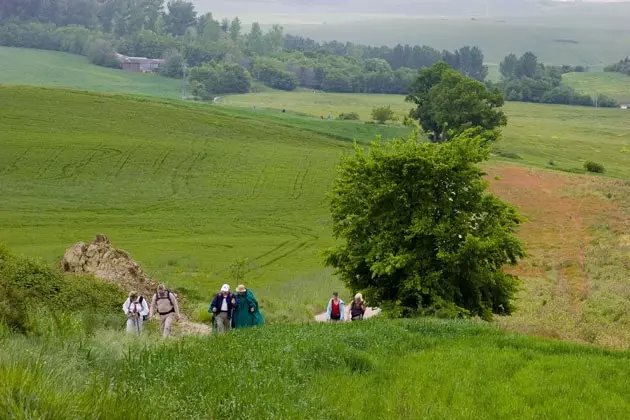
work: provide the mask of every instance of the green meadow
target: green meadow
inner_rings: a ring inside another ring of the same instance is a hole
[[[496,159],[516,162],[521,164],[575,172],[581,172],[585,160],[595,160],[605,165],[608,175],[630,179],[630,169],[626,164],[630,151],[630,128],[627,111],[619,109],[609,109],[507,102],[504,107],[509,121],[504,131],[503,139],[497,146]],[[390,105],[399,118],[408,115],[411,105],[405,102],[404,97],[396,95],[344,94],[304,92],[266,92],[225,97],[221,102],[226,106],[278,109],[285,108],[290,111],[310,114],[314,116],[331,114],[335,116],[343,112],[356,112],[367,122],[374,107]]]
[[[89,63],[86,57],[62,52],[4,47],[0,47],[0,85],[24,85],[54,87],[113,93],[120,93],[171,98],[181,98],[181,81],[160,76],[135,73],[101,67]]]
[[[425,319],[409,321],[370,320],[359,324],[335,325],[277,325],[232,333],[222,337],[185,337],[165,344],[149,336],[139,340],[106,330],[97,330],[90,333],[67,322],[34,338],[0,338],[0,410],[9,418],[69,419],[73,418],[106,419],[180,419],[185,418],[224,419],[343,419],[351,415],[380,419],[403,418],[448,419],[501,419],[524,418],[625,419],[630,411],[629,382],[630,354],[506,334],[486,326],[472,323]]]
[[[630,104],[630,76],[619,73],[608,72],[594,73],[571,73],[563,75],[563,83],[575,89],[579,92],[593,96],[597,94],[601,95],[605,95],[616,100],[621,104]]]
[[[329,113],[356,111],[365,119],[373,106],[391,104],[401,117],[408,107],[402,97],[371,95],[321,95],[315,104],[312,92],[224,97],[223,106],[42,88],[0,86],[0,238],[14,253],[42,259],[53,267],[69,245],[105,232],[116,246],[129,251],[150,275],[188,297],[187,311],[196,321],[208,322],[206,311],[210,297],[229,276],[229,268],[241,257],[249,260],[246,284],[256,292],[269,326],[223,336],[182,337],[165,343],[157,338],[154,325],[149,325],[147,336],[137,340],[119,333],[123,315],[109,310],[70,313],[38,310],[29,315],[36,326],[29,336],[12,334],[0,323],[0,411],[10,418],[70,419],[235,418],[346,418],[350,413],[375,418],[627,418],[630,411],[629,351],[617,351],[510,334],[484,323],[427,319],[396,321],[380,319],[347,325],[305,324],[323,308],[332,289],[344,290],[331,271],[323,267],[320,251],[332,244],[326,197],[341,155],[350,151],[354,139],[364,144],[379,134],[387,138],[409,132],[398,124],[382,125],[320,119]],[[520,104],[507,104],[510,124],[494,161],[578,171],[583,159],[595,157],[605,165],[609,175],[628,179],[630,173],[624,160],[630,137],[624,111]],[[624,250],[616,246],[618,237],[608,230],[610,241],[597,243],[597,249],[615,269],[590,262],[600,254],[588,248],[588,266],[598,291],[597,322],[616,316],[605,309],[611,292],[625,293],[618,280]],[[524,318],[540,306],[535,283],[526,292]],[[543,255],[535,263],[564,265]],[[89,290],[84,293],[92,301],[99,294]],[[15,275],[28,282],[18,265]],[[75,300],[78,293],[65,290]]]

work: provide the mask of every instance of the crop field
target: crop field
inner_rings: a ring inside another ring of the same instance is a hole
[[[603,72],[601,73],[594,72],[592,73],[571,73],[563,75],[563,83],[574,88],[581,93],[593,96],[597,94],[601,95],[603,94],[616,100],[621,104],[630,104],[630,77],[620,73]]]
[[[0,47],[0,85],[24,85],[67,88],[112,93],[120,93],[173,98],[180,98],[181,81],[158,76],[127,72],[120,70],[104,68],[92,64],[84,57],[67,53],[41,50]]]
[[[253,119],[232,116],[200,106],[100,96],[93,94],[40,89],[0,87],[0,197],[0,239],[18,252],[54,261],[61,257],[65,249],[77,241],[89,241],[98,233],[107,234],[115,245],[128,251],[156,278],[174,285],[203,302],[226,280],[226,270],[238,258],[249,258],[252,271],[247,282],[266,300],[270,313],[300,319],[312,317],[304,309],[314,302],[324,305],[326,296],[339,285],[322,266],[318,251],[330,242],[325,196],[340,155],[351,144],[325,135]],[[284,314],[282,305],[303,310]]]

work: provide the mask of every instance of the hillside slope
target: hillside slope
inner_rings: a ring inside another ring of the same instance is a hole
[[[581,93],[593,96],[597,94],[601,95],[605,95],[616,100],[621,104],[630,104],[630,77],[620,73],[607,72],[597,73],[571,73],[563,75],[563,83],[574,88]]]
[[[116,246],[129,251],[155,278],[174,284],[204,302],[228,277],[227,269],[239,258],[248,258],[253,271],[247,280],[279,317],[284,307],[298,308],[314,302],[322,302],[338,284],[322,269],[318,251],[330,241],[325,196],[341,152],[352,144],[317,133],[218,111],[205,106],[151,101],[56,90],[0,87],[0,108],[4,109],[0,121],[0,196],[4,197],[0,215],[0,238],[18,252],[55,260],[75,241],[91,239],[96,233],[106,233]],[[286,313],[293,319],[311,316],[307,313]]]
[[[120,93],[172,98],[180,98],[181,81],[158,76],[135,73],[101,67],[91,64],[85,57],[61,52],[14,48],[0,47],[0,84],[13,85],[25,85],[68,88],[74,89],[113,93]]]

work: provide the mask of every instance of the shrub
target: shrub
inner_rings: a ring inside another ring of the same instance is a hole
[[[336,118],[339,120],[360,120],[358,113],[354,112],[351,112],[347,113],[340,113],[338,117]]]
[[[114,50],[110,43],[102,39],[97,39],[90,44],[87,48],[87,56],[89,61],[94,64],[105,67],[114,68],[120,68],[120,63],[116,58]]]
[[[6,324],[10,329],[20,332],[33,332],[35,326],[33,322],[34,314],[44,312],[58,314],[90,310],[102,313],[118,311],[125,294],[117,287],[89,277],[81,277],[63,276],[60,271],[39,261],[10,254],[6,247],[0,247],[0,323]]]
[[[179,51],[175,50],[170,50],[164,54],[165,63],[160,67],[159,72],[162,75],[166,77],[177,78],[181,78],[183,75],[184,57]]]
[[[390,106],[385,106],[383,107],[379,107],[373,108],[372,113],[372,119],[379,123],[379,124],[383,124],[389,120],[392,120],[394,117],[394,113]]]
[[[584,169],[589,172],[594,173],[604,173],[605,169],[603,165],[599,163],[592,161],[586,161],[584,164]]]

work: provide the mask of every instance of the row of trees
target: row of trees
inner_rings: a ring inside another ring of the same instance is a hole
[[[508,55],[500,64],[501,82],[496,85],[503,93],[507,101],[514,101],[589,106],[616,107],[617,102],[601,95],[597,100],[588,95],[580,94],[573,89],[562,84],[562,74],[574,71],[586,71],[584,67],[558,66],[546,66],[538,60],[537,56],[530,51],[519,57],[513,54]]]
[[[630,76],[630,58],[626,57],[625,59],[619,61],[619,62],[606,67],[604,70],[607,72],[616,72],[624,74]]]
[[[439,61],[444,61],[469,76],[482,81],[487,73],[481,50],[467,46],[453,52],[436,50],[427,46],[372,47],[358,44],[334,42],[320,44],[310,39],[285,35],[282,27],[275,25],[265,33],[256,22],[248,33],[244,33],[239,19],[216,21],[211,13],[199,16],[191,2],[183,0],[173,0],[164,5],[164,0],[31,0],[23,1],[7,0],[0,6],[0,19],[3,23],[0,33],[0,45],[57,50],[86,55],[97,65],[117,66],[113,56],[114,51],[127,55],[168,59],[162,74],[171,77],[182,77],[184,64],[191,68],[210,67],[217,68],[218,63],[240,66],[254,78],[274,89],[293,90],[299,86],[331,92],[360,93],[384,93],[405,94],[418,69],[430,66]],[[213,93],[226,93],[224,86],[216,86]],[[211,82],[203,81],[205,87]],[[206,70],[198,74],[209,74]]]

